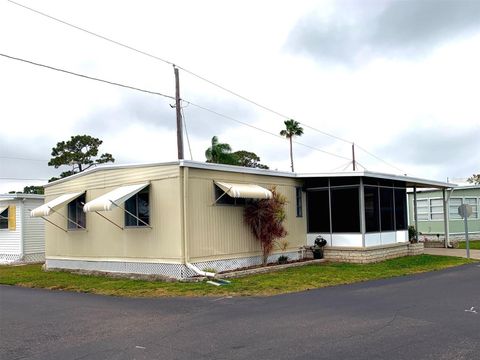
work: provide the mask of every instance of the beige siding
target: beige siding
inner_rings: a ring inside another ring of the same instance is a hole
[[[176,165],[166,165],[164,166],[158,165],[156,166],[151,166],[128,168],[108,169],[96,171],[46,188],[46,194],[51,195],[60,195],[70,192],[81,191],[85,189],[102,189],[106,187],[116,187],[124,185],[169,178],[179,178],[179,167]]]
[[[147,181],[151,181],[150,192],[150,222],[153,229],[143,228],[128,228],[123,231],[95,213],[87,213],[87,231],[79,230],[64,232],[47,223],[46,228],[46,256],[52,258],[110,259],[136,261],[180,262],[182,254],[181,231],[181,218],[179,170],[176,166],[159,166],[153,167],[108,170],[94,173],[46,188],[47,202],[61,194],[77,191],[87,190],[87,202],[122,185],[132,184]],[[124,226],[124,214],[122,210],[117,208],[112,211],[102,212],[102,214],[121,226]],[[66,220],[58,214],[53,214],[48,219],[65,228],[67,227]],[[58,211],[66,217],[67,207]]]
[[[189,207],[187,213],[187,219],[188,253],[191,261],[214,260],[231,257],[240,257],[258,255],[262,252],[259,245],[252,235],[249,229],[243,222],[243,207],[238,207],[223,205],[211,206],[215,200],[213,180],[241,183],[252,183],[268,188],[276,184],[278,191],[287,197],[287,219],[285,225],[288,232],[286,239],[289,243],[289,250],[295,250],[306,243],[306,234],[305,201],[304,206],[303,217],[296,218],[296,207],[295,186],[301,186],[301,180],[277,177],[206,170],[196,169],[189,169],[188,198]]]

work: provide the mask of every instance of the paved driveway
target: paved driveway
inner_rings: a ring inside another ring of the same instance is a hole
[[[414,276],[316,290],[267,298],[185,298],[131,299],[11,287],[0,287],[0,359],[310,359],[480,359],[480,266],[476,263],[454,269]]]
[[[426,254],[437,255],[451,256],[462,257],[466,258],[466,251],[465,249],[461,249],[431,248],[425,248],[424,251]],[[480,260],[480,250],[470,250],[470,258]]]

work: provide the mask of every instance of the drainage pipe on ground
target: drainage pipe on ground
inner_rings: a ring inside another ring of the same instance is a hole
[[[187,262],[185,263],[187,267],[188,268],[193,271],[198,275],[203,276],[210,278],[214,278],[216,274],[215,273],[203,271],[194,265],[190,263]]]

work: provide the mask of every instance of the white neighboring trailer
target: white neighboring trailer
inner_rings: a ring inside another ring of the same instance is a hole
[[[40,218],[36,218],[30,217],[30,211],[44,203],[44,196],[32,194],[0,194],[0,264],[43,262],[45,259],[45,222]]]

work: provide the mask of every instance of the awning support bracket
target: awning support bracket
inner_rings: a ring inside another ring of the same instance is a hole
[[[88,231],[85,227],[70,219],[66,217],[62,214],[53,209],[54,208],[48,207],[50,210],[56,213],[65,219],[69,222],[73,223],[74,224],[80,228],[84,230]]]
[[[125,212],[139,221],[145,225],[145,227],[152,229],[152,227],[147,223],[135,215],[124,208],[115,203],[114,201],[110,200],[109,200],[113,205],[119,208]]]
[[[215,206],[218,201],[224,196],[226,195],[228,191],[230,191],[233,187],[233,186],[231,187],[227,190],[222,193],[222,195],[221,195],[213,202],[211,206]]]
[[[124,228],[113,221],[100,213],[97,211],[95,211],[95,213],[103,218],[114,225],[122,230],[124,230]]]
[[[58,228],[63,231],[65,232],[69,232],[67,230],[56,224],[46,218],[42,216],[41,217],[42,219]],[[28,211],[32,211],[31,209],[27,209]]]

